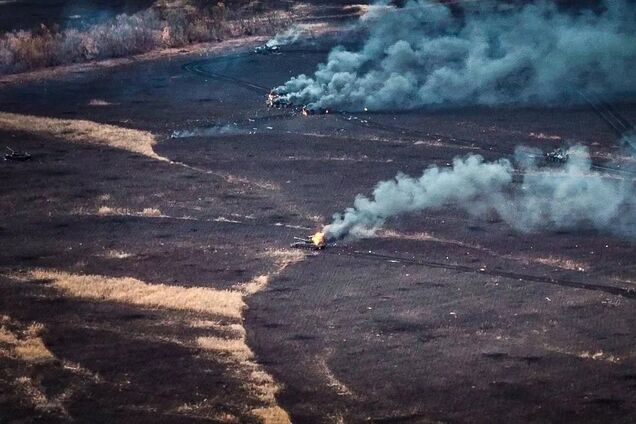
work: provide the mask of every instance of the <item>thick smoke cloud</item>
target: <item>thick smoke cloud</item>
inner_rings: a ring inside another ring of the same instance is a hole
[[[494,162],[486,162],[479,154],[453,160],[453,167],[443,168],[433,166],[425,170],[419,178],[399,174],[393,179],[378,183],[370,198],[358,194],[353,206],[334,216],[332,222],[323,229],[329,239],[368,236],[382,226],[388,218],[404,214],[455,206],[477,217],[495,213],[511,226],[520,231],[527,232],[545,229],[572,229],[578,227],[589,227],[631,238],[636,238],[636,199],[632,181],[615,178],[592,171],[590,157],[585,147],[578,145],[568,149],[568,160],[561,168],[538,168],[535,159],[541,156],[532,151],[526,151],[522,164],[523,180],[520,184],[513,183],[514,166],[507,158]]]
[[[465,6],[463,16],[454,16],[447,6],[426,0],[411,0],[401,9],[383,8],[365,23],[369,26],[369,37],[359,51],[337,46],[330,54],[326,63],[320,65],[313,76],[299,75],[276,89],[288,102],[316,107],[354,111],[366,108],[370,110],[405,109],[426,106],[525,104],[557,104],[582,102],[581,94],[594,94],[603,99],[636,92],[636,9],[635,3],[624,0],[607,0],[602,11],[559,11],[553,3],[545,2],[504,9],[500,5],[473,3]]]

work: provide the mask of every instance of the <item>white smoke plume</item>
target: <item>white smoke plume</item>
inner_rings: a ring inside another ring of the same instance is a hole
[[[632,130],[624,134],[621,140],[622,142],[622,147],[629,153],[633,155],[636,154],[636,130]]]
[[[296,25],[291,27],[283,32],[276,34],[274,38],[270,39],[265,45],[270,48],[283,46],[295,43],[302,37],[306,35],[306,31],[301,27]]]
[[[461,14],[453,13],[448,6],[428,0],[410,0],[401,8],[385,8],[368,21],[369,36],[360,49],[335,48],[312,76],[299,75],[276,89],[290,103],[319,108],[327,108],[351,111],[370,110],[405,109],[427,106],[551,104],[581,103],[581,94],[594,94],[603,100],[636,92],[636,3],[625,0],[607,0],[596,13],[589,10],[563,11],[548,1],[506,8],[491,2],[466,3]]]
[[[439,209],[445,207],[457,207],[474,216],[484,216],[495,213],[511,226],[519,231],[526,232],[548,229],[572,229],[582,227],[592,228],[630,238],[636,238],[636,199],[633,181],[616,178],[593,171],[586,147],[578,145],[568,149],[568,161],[560,168],[539,168],[533,159],[523,162],[523,179],[521,183],[513,183],[514,166],[509,160],[503,159],[493,162],[486,162],[480,155],[471,155],[464,158],[455,158],[452,167],[442,169],[436,166],[428,167],[418,179],[401,173],[393,179],[378,183],[370,198],[362,195],[357,196],[352,207],[334,215],[332,223],[325,227],[324,232],[329,239],[369,236],[383,225],[387,219],[404,214]],[[528,157],[540,158],[531,151]]]

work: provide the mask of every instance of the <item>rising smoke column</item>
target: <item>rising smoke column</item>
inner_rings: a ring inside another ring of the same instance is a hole
[[[455,158],[452,167],[442,169],[436,166],[428,167],[418,179],[400,173],[393,179],[378,183],[370,198],[361,195],[357,196],[352,207],[334,215],[332,223],[325,227],[324,231],[328,239],[336,239],[369,235],[382,226],[388,218],[404,214],[455,206],[477,216],[496,213],[513,228],[525,232],[547,229],[572,229],[583,225],[630,238],[636,238],[636,198],[632,181],[617,179],[592,171],[590,158],[585,146],[576,145],[568,150],[568,162],[561,168],[538,168],[532,160],[523,162],[523,180],[521,184],[513,184],[513,164],[505,158],[495,162],[486,162],[480,155],[470,155],[464,158]]]
[[[368,21],[370,35],[360,50],[348,50],[340,45],[331,52],[326,63],[320,65],[313,76],[299,75],[275,90],[288,102],[319,108],[333,108],[350,111],[363,110],[406,109],[425,106],[524,104],[553,104],[581,102],[580,94],[594,94],[603,99],[636,92],[636,12],[636,4],[623,0],[607,0],[599,14],[590,11],[562,12],[551,2],[541,2],[502,10],[500,5],[476,2],[467,4],[462,17],[454,16],[447,6],[427,0],[409,0],[402,9],[386,8]]]

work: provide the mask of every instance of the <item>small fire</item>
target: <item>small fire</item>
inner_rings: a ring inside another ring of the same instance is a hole
[[[326,241],[325,234],[322,232],[318,232],[311,236],[311,240],[314,245],[318,248],[321,249],[325,247],[326,245]]]

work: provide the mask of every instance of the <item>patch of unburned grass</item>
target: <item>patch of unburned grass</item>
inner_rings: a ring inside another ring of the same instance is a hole
[[[263,423],[270,424],[290,424],[291,420],[287,412],[278,406],[272,406],[274,407],[262,408],[256,409],[252,411],[253,415],[260,419]]]
[[[149,284],[134,278],[115,278],[96,275],[80,275],[57,271],[43,270],[35,270],[30,273],[31,278],[49,281],[56,288],[71,296],[90,299],[114,301],[146,307],[196,311],[237,319],[241,317],[241,312],[245,305],[240,293],[235,291],[196,287],[185,287],[160,284]]]
[[[123,208],[104,206],[102,206],[97,209],[97,215],[104,216],[129,216],[152,217],[164,217],[161,211],[157,208],[145,208],[141,211],[134,211],[127,208]]]
[[[105,252],[103,256],[109,259],[125,259],[129,258],[133,256],[132,254],[124,251],[118,250],[109,250]]]
[[[259,276],[247,283],[238,285],[232,290],[223,290],[195,287],[184,287],[161,284],[150,284],[134,278],[116,278],[97,275],[84,275],[52,270],[36,269],[23,276],[13,276],[16,281],[40,280],[59,290],[63,295],[97,301],[118,302],[146,307],[199,312],[207,315],[196,315],[191,320],[191,328],[211,331],[213,335],[176,340],[176,342],[208,351],[218,360],[225,363],[257,401],[257,407],[249,413],[264,424],[290,424],[289,416],[277,403],[276,398],[279,388],[273,377],[256,362],[252,351],[246,342],[246,332],[242,322],[242,314],[245,307],[244,298],[267,286],[271,275],[276,275],[289,266],[304,259],[305,255],[300,252],[289,250],[270,250],[262,256],[275,265],[271,274]],[[219,416],[217,411],[212,410],[214,403],[204,402],[182,405],[175,410],[178,414],[186,416]],[[25,380],[21,386],[23,392],[41,405],[47,405],[47,398],[39,395],[37,386]],[[4,340],[14,344],[18,337],[10,333],[0,332],[0,347]],[[37,344],[24,346],[23,356],[35,355]],[[238,422],[234,416],[228,416],[228,422]]]
[[[45,345],[40,335],[44,328],[43,324],[33,323],[25,328],[23,328],[6,316],[3,316],[0,322],[0,357],[4,356],[30,363],[42,362],[55,359],[55,357]]]
[[[576,261],[572,259],[566,258],[562,258],[551,256],[550,257],[540,258],[533,259],[534,261],[542,264],[554,267],[568,270],[572,270],[581,272],[585,271],[588,267],[588,265],[582,262]]]
[[[204,337],[199,337],[196,342],[201,348],[219,353],[225,355],[229,355],[234,360],[241,363],[245,363],[247,361],[252,359],[254,355],[245,342],[244,338],[236,338]]]
[[[47,137],[52,137],[64,141],[110,147],[124,150],[143,155],[153,159],[165,161],[166,159],[156,154],[153,149],[156,142],[155,137],[149,132],[119,127],[113,125],[103,124],[85,120],[71,120],[0,112],[0,130],[11,132],[16,131],[32,133]]]

